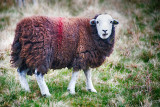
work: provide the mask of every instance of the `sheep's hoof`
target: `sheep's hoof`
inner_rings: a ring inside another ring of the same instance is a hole
[[[43,97],[50,97],[52,95],[49,93],[47,94],[42,94]]]
[[[67,90],[71,95],[75,95],[75,91],[70,89],[67,89]]]
[[[92,92],[96,93],[98,92],[94,89],[86,89],[90,92]]]

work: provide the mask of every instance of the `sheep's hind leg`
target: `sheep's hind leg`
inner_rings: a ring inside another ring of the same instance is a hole
[[[70,94],[74,95],[75,93],[75,86],[78,75],[78,71],[73,71],[72,75],[71,80],[67,89],[68,90]]]
[[[44,80],[44,76],[40,73],[38,75],[37,70],[37,68],[35,71],[36,79],[40,89],[42,96],[46,96],[47,97],[51,96],[51,95],[47,86]]]
[[[26,79],[26,73],[30,70],[28,69],[20,71],[20,68],[17,69],[19,76],[19,80],[22,88],[26,90],[24,91],[28,91],[29,92],[30,91],[28,83]]]
[[[84,71],[86,78],[86,88],[88,91],[97,93],[97,92],[94,87],[92,83],[91,76],[91,71],[89,70],[84,70]]]

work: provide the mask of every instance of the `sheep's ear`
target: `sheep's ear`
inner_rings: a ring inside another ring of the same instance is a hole
[[[90,25],[95,25],[96,23],[95,19],[91,19],[90,21]]]
[[[114,25],[116,25],[120,23],[118,21],[114,19],[113,22]]]

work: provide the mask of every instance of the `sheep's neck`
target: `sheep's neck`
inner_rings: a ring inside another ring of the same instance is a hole
[[[92,29],[93,39],[96,46],[96,49],[101,53],[105,55],[103,56],[108,56],[112,53],[114,44],[114,37],[115,33],[114,30],[114,26],[112,29],[112,33],[109,38],[104,40],[100,38],[97,32],[96,28],[94,28]]]

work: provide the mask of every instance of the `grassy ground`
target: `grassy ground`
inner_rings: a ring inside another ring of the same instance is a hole
[[[140,0],[111,0],[106,2],[105,0],[94,0],[96,1],[88,0],[89,1],[81,0],[66,0],[58,2],[58,1],[51,0],[45,3],[41,1],[38,5],[27,4],[25,8],[16,8],[10,1],[9,6],[4,8],[0,5],[0,52],[0,106],[78,106],[128,106],[126,107],[135,106],[151,106],[155,107],[160,105],[160,35],[160,8],[158,0],[156,0],[153,2],[146,0],[138,1]],[[76,95],[69,95],[67,91],[67,87],[71,77],[72,70],[67,69],[67,68],[59,70],[50,70],[48,74],[45,77],[47,84],[52,95],[50,98],[46,98],[42,97],[36,81],[34,76],[27,76],[29,83],[31,91],[30,93],[21,90],[16,69],[11,67],[9,62],[10,58],[10,46],[13,40],[14,36],[14,32],[17,22],[21,19],[27,16],[36,15],[59,16],[65,17],[78,16],[91,17],[99,13],[107,13],[111,14],[114,18],[119,20],[120,24],[116,28],[116,42],[113,54],[112,54],[100,68],[92,69],[93,79],[94,86],[98,93],[97,94],[88,92],[85,89],[85,78],[83,73],[81,70],[78,81],[76,85]],[[3,6],[6,6],[5,2]]]

